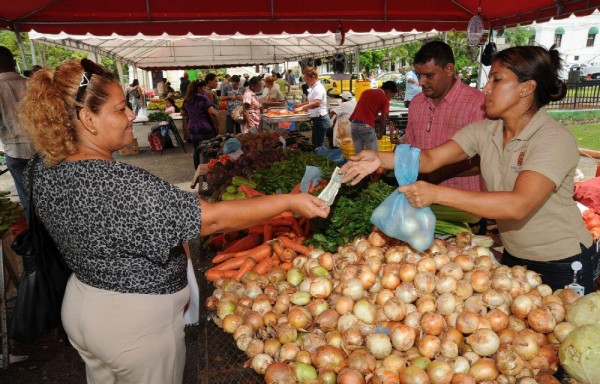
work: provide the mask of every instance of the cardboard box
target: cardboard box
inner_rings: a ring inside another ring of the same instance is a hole
[[[127,145],[120,150],[119,149],[119,154],[122,156],[127,156],[132,155],[139,154],[139,148],[137,139],[134,138],[133,142],[132,143]]]

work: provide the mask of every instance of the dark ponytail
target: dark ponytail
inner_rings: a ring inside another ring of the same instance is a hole
[[[558,74],[562,67],[562,61],[557,50],[553,47],[549,50],[543,47],[537,46],[519,46],[506,49],[497,53],[494,57],[493,62],[499,62],[513,72],[521,83],[531,80],[536,81],[536,88],[534,96],[535,108],[536,110],[548,104],[552,101],[557,101],[563,99],[566,94],[567,89],[565,83],[559,79]]]

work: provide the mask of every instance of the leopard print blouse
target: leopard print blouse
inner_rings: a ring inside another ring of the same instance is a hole
[[[95,288],[124,293],[153,294],[171,294],[186,287],[186,259],[181,244],[198,236],[200,232],[201,215],[198,197],[192,193],[185,192],[141,169],[118,161],[86,160],[72,162],[66,161],[47,169],[40,160],[36,163],[34,175],[34,204],[39,217],[56,243],[62,255],[79,280]],[[29,174],[26,170],[23,181],[28,185]],[[179,252],[170,251],[178,248]]]

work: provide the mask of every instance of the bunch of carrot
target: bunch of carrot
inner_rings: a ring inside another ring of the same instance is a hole
[[[280,236],[275,239],[255,246],[249,249],[232,252],[222,252],[216,255],[212,261],[216,266],[208,270],[205,275],[207,281],[215,281],[220,278],[228,278],[240,281],[247,272],[254,271],[260,275],[265,275],[274,265],[280,265],[287,270],[291,269],[292,265],[292,260],[299,254],[308,255],[310,249],[302,244],[303,237],[296,237]],[[260,235],[254,234],[254,239]],[[247,240],[247,244],[250,244],[250,240]]]
[[[247,250],[269,241],[278,236],[286,236],[292,238],[301,237],[305,239],[310,237],[311,231],[310,221],[305,218],[298,219],[290,212],[285,212],[269,220],[251,227],[243,231],[214,235],[204,243],[205,248],[209,248],[226,253],[229,253]]]

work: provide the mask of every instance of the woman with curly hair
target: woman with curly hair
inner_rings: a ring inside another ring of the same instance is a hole
[[[21,107],[20,118],[30,133],[43,162],[37,158],[28,165],[33,176],[33,207],[73,272],[67,286],[62,307],[62,322],[70,341],[85,362],[88,383],[148,383],[165,384],[182,382],[185,354],[183,311],[189,299],[186,275],[186,259],[181,244],[198,236],[244,228],[290,210],[307,217],[327,216],[329,209],[324,202],[309,194],[266,196],[243,201],[228,201],[211,204],[162,180],[139,168],[115,160],[111,154],[132,141],[134,113],[127,107],[124,93],[118,82],[105,68],[85,59],[64,61],[54,70],[40,70],[32,77]]]

